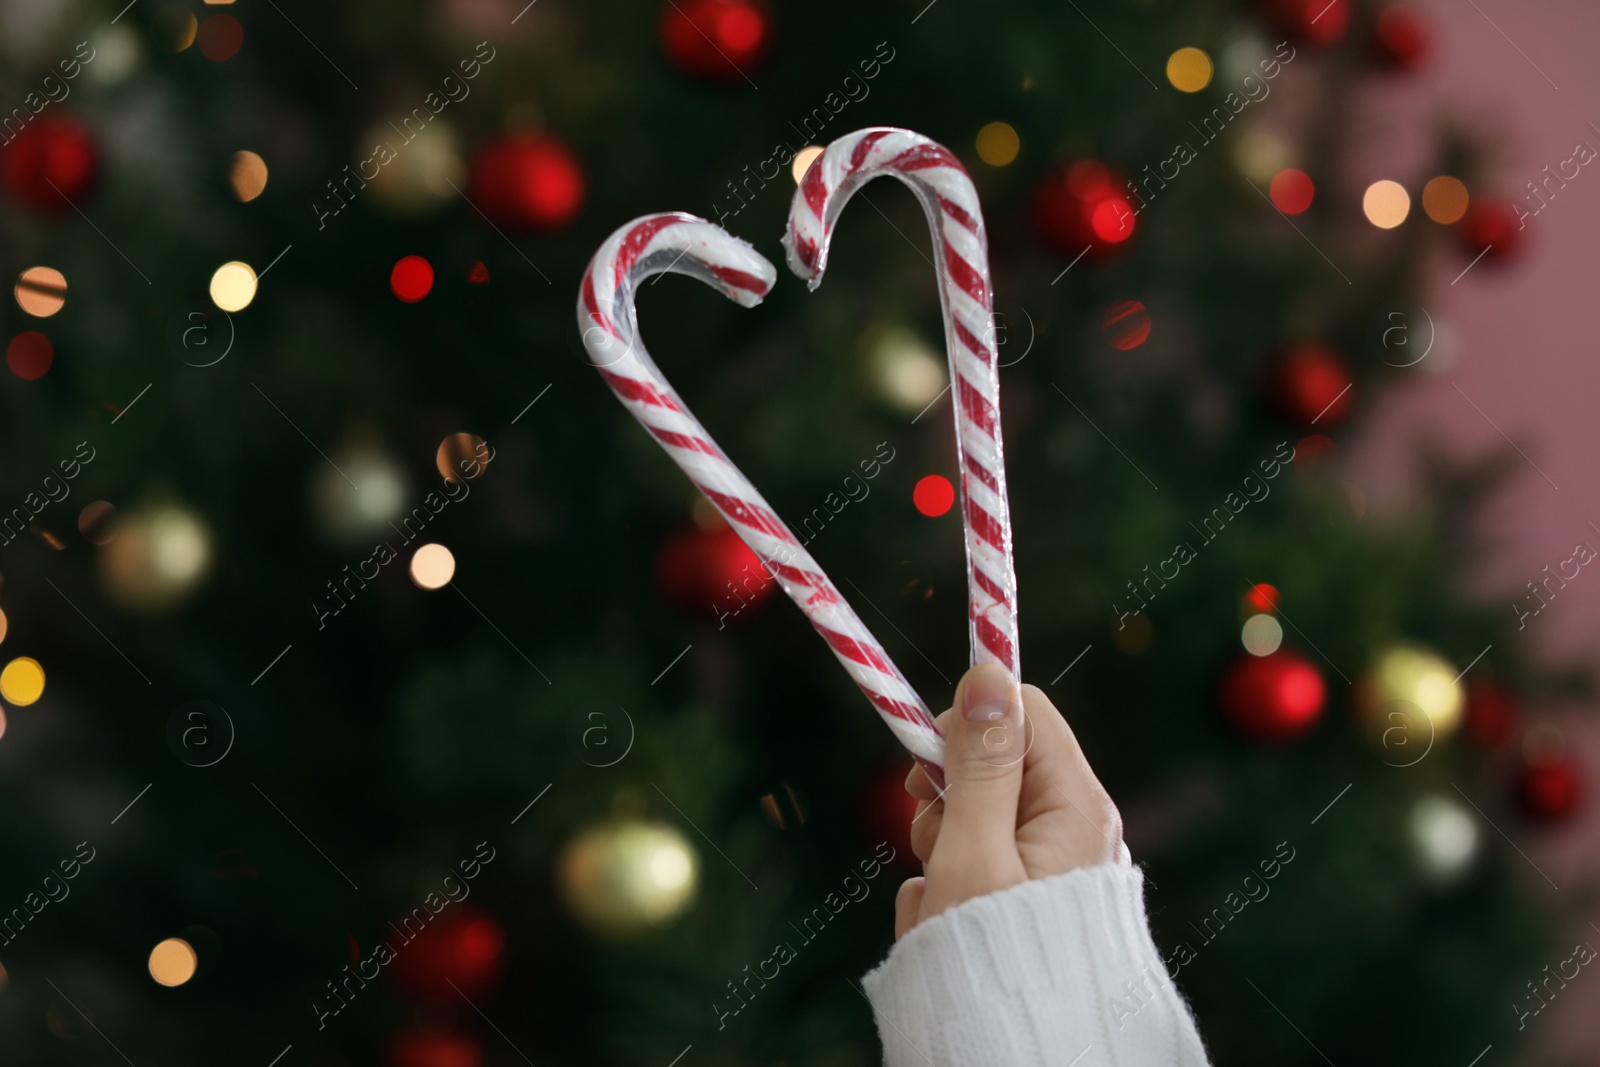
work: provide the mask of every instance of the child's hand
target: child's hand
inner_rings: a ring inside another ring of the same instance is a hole
[[[1062,716],[1036,686],[1016,686],[1004,668],[983,664],[968,671],[958,686],[954,706],[935,720],[946,739],[946,790],[941,797],[920,767],[913,767],[905,786],[920,802],[912,830],[913,849],[924,865],[925,876],[906,880],[896,897],[896,939],[924,920],[968,899],[1078,868],[1106,863],[1130,863],[1118,811],[1095,776]]]

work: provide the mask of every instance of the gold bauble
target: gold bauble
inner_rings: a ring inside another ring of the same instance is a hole
[[[125,608],[144,613],[158,613],[176,607],[195,589],[208,571],[212,556],[212,535],[204,520],[184,506],[173,504],[139,506],[117,520],[115,537],[101,551],[101,574],[110,597]]]
[[[619,819],[584,830],[567,847],[560,860],[559,889],[568,908],[581,923],[598,935],[624,937],[667,925],[678,918],[692,904],[697,891],[699,860],[691,843],[674,827],[667,824]]]
[[[1459,671],[1447,659],[1422,646],[1399,643],[1379,651],[1366,675],[1357,682],[1355,702],[1358,714],[1373,740],[1387,751],[1398,752],[1401,745],[1414,744],[1413,757],[1426,749],[1433,741],[1451,735],[1460,724],[1465,704],[1464,688],[1459,681]]]

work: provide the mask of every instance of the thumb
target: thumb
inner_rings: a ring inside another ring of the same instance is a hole
[[[970,669],[959,684],[952,713],[947,715],[946,766],[947,787],[937,848],[962,856],[969,865],[1016,861],[1015,832],[1027,734],[1020,690],[1008,671],[996,664],[983,664]]]
[[[895,904],[895,915],[894,932],[897,941],[918,924],[925,890],[925,879],[921,877],[913,877],[904,882],[897,893]]]

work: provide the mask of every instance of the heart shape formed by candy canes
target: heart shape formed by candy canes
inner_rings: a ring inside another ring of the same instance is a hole
[[[926,705],[806,549],[699,423],[647,353],[640,339],[633,295],[643,279],[670,271],[696,277],[747,308],[759,303],[776,279],[775,268],[749,245],[707,221],[680,212],[641,217],[615,231],[598,249],[583,278],[577,316],[588,356],[619,400],[647,429],[753,550],[789,597],[796,602],[895,735],[942,789],[944,745]],[[1014,578],[998,416],[998,365],[992,342],[986,239],[975,191],[965,171],[946,149],[910,131],[873,128],[836,140],[812,166],[796,195],[786,239],[791,266],[815,288],[824,268],[834,223],[845,201],[864,182],[882,174],[898,177],[918,192],[934,233],[956,405],[967,542],[973,662],[999,662],[1018,677]]]

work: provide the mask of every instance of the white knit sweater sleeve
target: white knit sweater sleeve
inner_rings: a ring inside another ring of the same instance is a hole
[[[1173,984],[1153,942],[1144,908],[1142,872],[1134,866],[1107,864],[1031,881],[965,902],[918,925],[896,944],[886,960],[863,979],[885,1047],[885,1067],[1204,1067],[1208,1060],[1191,1014]]]

